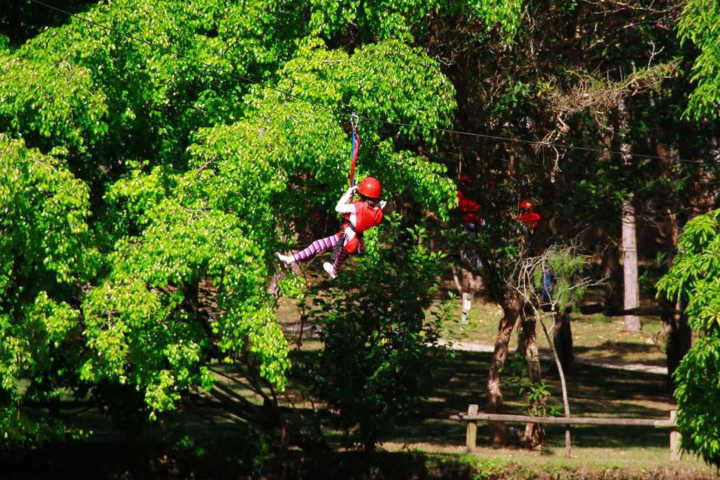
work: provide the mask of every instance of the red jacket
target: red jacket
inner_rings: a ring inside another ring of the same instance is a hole
[[[521,214],[519,219],[525,224],[526,228],[531,229],[531,230],[536,228],[540,219],[540,215],[533,211],[529,211]]]
[[[368,229],[381,223],[383,219],[383,212],[381,208],[377,207],[373,208],[363,201],[357,201],[352,203],[355,208],[355,214],[345,214],[345,221],[352,224],[356,233],[361,233]]]
[[[344,225],[337,234],[339,237],[344,231],[347,236],[344,247],[348,253],[354,253],[357,249],[359,245],[359,238],[357,234],[359,234],[381,223],[383,219],[383,212],[381,207],[370,207],[365,201],[357,201],[352,203],[354,209],[354,213],[344,213]],[[352,231],[346,231],[347,225],[352,225]]]
[[[479,204],[465,196],[459,189],[457,193],[458,199],[458,206],[462,214],[462,223],[480,223],[479,218],[477,214],[480,208]]]

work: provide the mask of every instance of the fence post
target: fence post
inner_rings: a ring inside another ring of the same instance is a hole
[[[477,420],[468,420],[466,423],[466,447],[468,452],[472,452],[476,448],[477,426]],[[478,414],[478,404],[470,404],[468,407],[468,415],[471,416]]]
[[[670,421],[675,425],[670,428],[670,460],[675,461],[679,460],[681,455],[681,435],[677,428],[677,414],[676,410],[670,410]]]

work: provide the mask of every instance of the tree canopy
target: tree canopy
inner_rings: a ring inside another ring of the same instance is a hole
[[[289,347],[277,318],[278,292],[303,296],[317,286],[280,269],[273,252],[294,249],[320,230],[329,235],[338,223],[332,208],[348,182],[351,113],[358,114],[361,146],[356,177],[379,177],[394,218],[368,239],[369,253],[347,279],[326,288],[329,299],[311,314],[329,327],[319,362],[333,362],[350,348],[349,363],[368,362],[356,371],[365,383],[346,388],[342,369],[312,379],[316,394],[362,421],[361,443],[373,446],[382,423],[407,413],[422,390],[412,380],[430,352],[434,331],[422,323],[457,243],[472,243],[482,257],[484,292],[514,322],[523,305],[506,281],[522,258],[561,240],[575,239],[597,257],[617,248],[622,204],[633,201],[646,230],[657,233],[656,249],[674,256],[673,231],[716,201],[718,168],[718,7],[711,1],[639,1],[630,6],[599,1],[497,0],[310,1],[266,0],[112,1],[63,0],[52,4],[28,0],[0,8],[0,324],[1,424],[14,442],[61,433],[60,424],[23,406],[69,394],[110,405],[127,402],[137,414],[154,419],[178,408],[187,397],[214,385],[213,365],[224,364],[243,372],[266,401],[288,385]],[[704,250],[713,244],[698,217],[680,241],[681,255],[658,288],[684,299],[698,329],[711,331],[713,284],[701,285],[700,273],[713,267]],[[470,241],[455,214],[457,178],[467,174],[486,226]],[[530,198],[544,220],[533,238],[517,222],[518,203]],[[686,385],[677,398],[687,398],[685,423],[695,403]],[[365,301],[381,308],[364,317],[354,308]],[[402,389],[389,388],[393,371],[403,378]],[[378,413],[377,418],[359,418],[364,404]],[[694,443],[713,462],[718,450]],[[367,317],[369,323],[356,332],[353,325]],[[709,335],[701,354],[713,351]],[[396,394],[398,408],[385,408]],[[357,343],[341,340],[357,332]],[[359,392],[359,404],[345,393]]]
[[[276,390],[285,387],[288,346],[274,315],[276,299],[266,288],[275,268],[272,252],[287,246],[293,224],[308,222],[314,209],[331,206],[347,180],[348,135],[343,128],[351,111],[362,111],[363,148],[358,175],[381,175],[387,191],[447,218],[454,190],[443,166],[415,153],[414,146],[437,146],[435,127],[449,125],[455,104],[452,87],[435,61],[416,48],[392,39],[366,45],[349,54],[341,49],[329,49],[320,37],[300,37],[295,19],[303,12],[286,9],[280,1],[231,4],[220,1],[138,3],[127,1],[91,7],[65,25],[45,31],[3,55],[0,82],[3,154],[4,211],[3,224],[3,323],[5,331],[3,388],[13,400],[51,394],[60,386],[93,393],[96,385],[111,383],[130,386],[140,394],[151,417],[176,407],[184,392],[210,386],[209,362],[252,359],[256,374]],[[17,381],[25,376],[39,380],[21,393]],[[47,339],[44,344],[31,341],[35,334]],[[389,131],[383,120],[398,124]]]

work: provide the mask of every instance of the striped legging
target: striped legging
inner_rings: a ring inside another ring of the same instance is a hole
[[[293,257],[296,262],[304,261],[313,256],[335,247],[339,243],[340,233],[337,233],[331,236],[313,241],[309,246],[299,252],[293,254]]]

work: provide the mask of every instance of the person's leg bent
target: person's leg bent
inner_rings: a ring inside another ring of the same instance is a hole
[[[299,252],[293,254],[293,257],[296,262],[304,261],[313,256],[336,246],[339,240],[339,234],[334,234],[334,235],[324,238],[316,240],[307,247]]]

